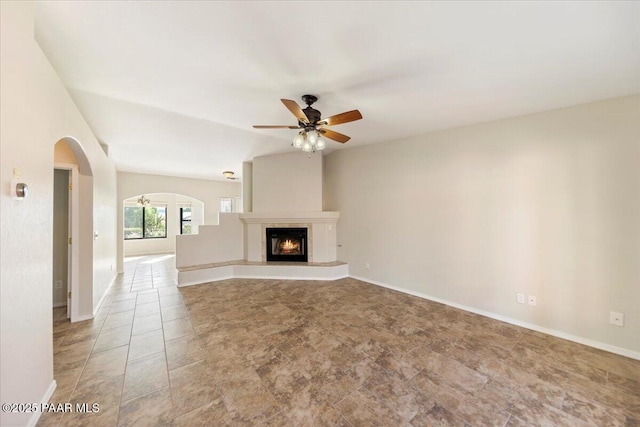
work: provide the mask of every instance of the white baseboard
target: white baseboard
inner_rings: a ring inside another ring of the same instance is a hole
[[[178,273],[178,287],[188,286],[213,282],[234,278],[253,279],[294,280],[312,280],[317,281],[342,279],[348,277],[348,264],[344,264],[333,266],[317,266],[295,265],[290,266],[280,265],[241,265],[228,265],[216,267],[208,267],[200,269],[183,271]]]
[[[126,258],[131,257],[141,257],[153,255],[171,254],[175,254],[175,251],[173,251],[161,250],[161,251],[154,252],[156,251],[151,252],[145,251],[141,252],[129,253],[123,255],[123,257],[126,261]]]
[[[55,380],[53,380],[41,399],[40,403],[43,404],[48,403],[56,388],[57,384]],[[28,427],[35,427],[42,413],[39,411],[33,413],[29,420],[27,424]]]
[[[91,313],[83,314],[75,316],[72,321],[73,323],[83,321],[90,320],[94,318],[101,306],[104,300],[107,295],[109,290],[114,284],[117,277],[115,273],[109,285],[105,290],[97,305],[93,309]]]
[[[640,352],[638,352],[593,340],[577,336],[564,332],[547,328],[534,324],[507,317],[502,315],[467,306],[417,292],[394,286],[362,277],[351,275],[352,278],[393,290],[425,299],[470,312],[514,325],[546,334],[616,354],[638,360],[640,360]]]
[[[90,320],[94,318],[94,315],[92,314],[84,314],[86,315],[81,315],[76,317],[73,322],[73,323],[88,320]]]
[[[109,285],[105,290],[97,305],[94,307],[93,311],[93,315],[91,318],[95,317],[106,297],[109,291],[115,282],[116,278],[117,278],[117,274],[115,274],[112,279]],[[86,320],[88,319],[83,319]]]

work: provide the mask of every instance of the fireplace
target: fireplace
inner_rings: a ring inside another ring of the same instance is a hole
[[[266,228],[266,261],[281,261],[304,262],[308,262],[307,243],[307,228]]]

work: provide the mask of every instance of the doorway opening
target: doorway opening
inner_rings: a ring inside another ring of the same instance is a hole
[[[53,272],[52,281],[53,293],[52,310],[54,305],[68,307],[64,316],[72,322],[93,318],[93,239],[90,233],[93,227],[93,189],[92,182],[93,174],[87,157],[80,143],[71,137],[66,137],[59,140],[54,147],[54,198],[52,210],[54,211],[53,248]]]
[[[72,236],[72,179],[72,169],[60,168],[54,168],[53,214],[53,309],[65,308],[65,310],[56,310],[56,317],[60,319],[63,312],[67,319],[71,318],[71,288],[73,267],[71,250]]]

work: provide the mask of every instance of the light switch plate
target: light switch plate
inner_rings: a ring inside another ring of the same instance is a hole
[[[611,311],[610,314],[610,318],[609,323],[618,326],[624,326],[624,314],[622,313]]]

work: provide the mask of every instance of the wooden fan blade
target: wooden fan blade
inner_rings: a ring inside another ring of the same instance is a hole
[[[323,125],[331,126],[350,122],[362,119],[361,113],[357,110],[350,111],[335,115],[321,120],[318,124]]]
[[[253,128],[260,129],[277,129],[282,128],[293,129],[297,129],[300,127],[299,126],[279,125],[253,125]]]
[[[322,129],[318,129],[318,133],[319,132],[324,136],[331,139],[341,143],[346,143],[351,138],[348,136],[328,129],[320,128]]]
[[[281,99],[281,101],[293,114],[300,122],[307,124],[310,122],[305,114],[295,101],[291,100],[283,99]]]

